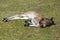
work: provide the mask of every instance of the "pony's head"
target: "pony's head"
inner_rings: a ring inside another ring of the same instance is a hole
[[[55,25],[53,18],[54,17],[49,18],[51,19],[45,18],[41,21],[39,22],[41,27],[43,27],[43,28],[47,26]]]

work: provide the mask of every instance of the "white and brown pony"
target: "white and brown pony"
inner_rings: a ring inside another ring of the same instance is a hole
[[[53,18],[49,19],[44,17],[40,15],[38,15],[40,14],[34,11],[28,11],[22,14],[12,16],[7,18],[3,18],[3,21],[7,22],[11,20],[20,19],[26,20],[25,21],[24,27],[25,26],[29,26],[40,27],[38,26],[44,27],[49,26],[54,24]]]

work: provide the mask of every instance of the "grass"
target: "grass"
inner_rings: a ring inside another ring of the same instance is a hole
[[[60,40],[60,0],[0,0],[0,40]],[[12,16],[13,15],[22,13],[26,11],[28,11],[31,10],[38,12],[45,17],[50,18],[50,17],[54,17],[54,22],[55,20],[56,25],[51,26],[46,28],[42,28],[38,27],[40,28],[28,27],[24,27],[23,24],[24,23],[23,20],[13,20],[15,21],[6,22],[6,23],[2,21],[2,18]]]

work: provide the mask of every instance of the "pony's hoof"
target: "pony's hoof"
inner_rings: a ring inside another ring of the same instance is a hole
[[[6,18],[3,18],[4,23],[5,22],[6,22],[10,21]]]
[[[24,24],[24,26],[29,26],[29,24]]]

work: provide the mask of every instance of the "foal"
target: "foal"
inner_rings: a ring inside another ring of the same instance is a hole
[[[41,25],[44,26],[44,27],[47,26],[47,24],[49,24],[50,23],[50,26],[52,23],[49,22],[50,21],[50,19],[47,19],[46,18],[38,14],[37,12],[34,12],[34,11],[28,11],[24,13],[23,14],[15,15],[7,18],[4,18],[3,21],[7,22],[8,21],[17,19],[30,20],[30,21],[25,21],[25,26],[29,25],[28,26],[34,26],[34,27],[39,27]],[[44,23],[45,21],[46,23]],[[47,23],[48,21],[49,23]],[[52,20],[51,21],[52,22]],[[47,20],[47,21],[46,21]],[[45,26],[44,26],[45,25]]]

